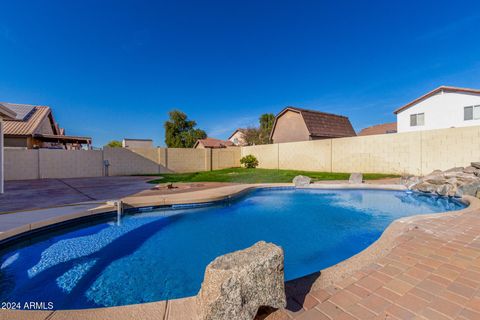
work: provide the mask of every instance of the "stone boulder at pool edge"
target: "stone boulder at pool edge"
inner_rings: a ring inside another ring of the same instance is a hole
[[[300,187],[307,186],[311,183],[311,178],[301,175],[299,175],[294,177],[293,182],[296,187]]]
[[[361,173],[352,173],[349,178],[349,183],[352,184],[359,184],[363,183],[363,174]]]
[[[480,197],[480,162],[472,162],[470,166],[465,168],[461,167],[455,167],[444,171],[436,170],[422,178],[411,177],[407,179],[406,184],[409,189],[427,193],[434,193],[442,196],[461,197],[465,195]]]
[[[207,266],[203,282],[197,298],[202,320],[222,320],[226,319],[247,320],[254,319],[260,306],[267,306],[275,308],[286,308],[286,298],[284,284],[284,254],[282,248],[271,243],[260,241],[251,247],[218,257]]]

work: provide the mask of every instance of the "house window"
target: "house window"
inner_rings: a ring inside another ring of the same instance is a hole
[[[424,113],[420,113],[418,114],[414,114],[410,115],[410,126],[423,126],[424,124]]]
[[[464,120],[479,120],[480,118],[480,105],[475,105],[477,106],[470,106],[464,107]]]

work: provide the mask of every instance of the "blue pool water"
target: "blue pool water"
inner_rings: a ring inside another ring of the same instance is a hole
[[[0,254],[0,301],[23,302],[53,302],[54,309],[65,309],[123,305],[191,296],[198,292],[206,265],[219,255],[248,247],[262,239],[282,246],[285,252],[285,280],[297,278],[323,269],[350,257],[373,243],[393,220],[404,216],[462,209],[464,205],[456,201],[443,198],[393,191],[353,190],[329,190],[259,189],[235,200],[205,207],[166,209],[125,216],[119,224],[113,219],[63,230],[3,250]]]

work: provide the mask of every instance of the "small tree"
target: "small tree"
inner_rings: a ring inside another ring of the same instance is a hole
[[[274,114],[270,113],[265,113],[267,114],[262,114],[259,119],[260,126],[259,127],[259,139],[261,144],[269,144],[270,142],[270,136],[275,119],[275,118]]]
[[[266,144],[270,144],[270,136],[273,125],[275,118],[274,114],[269,113],[265,114],[262,114],[259,119],[259,128],[253,128],[251,127],[246,129],[244,133],[244,139],[248,145]]]
[[[240,163],[246,168],[255,168],[257,167],[259,163],[257,159],[254,155],[249,155],[245,156],[240,159]]]
[[[244,133],[244,137],[245,141],[248,145],[254,145],[261,144],[260,138],[260,134],[259,129],[250,127],[250,128],[245,129]]]
[[[199,139],[203,139],[207,137],[206,132],[200,129],[195,128],[197,123],[193,120],[189,120],[186,114],[178,110],[174,110],[169,112],[170,119],[164,123],[165,133],[165,142],[167,147],[174,148],[190,148],[194,146],[195,142]]]
[[[104,146],[115,148],[121,148],[122,146],[122,142],[121,142],[117,140],[113,140],[109,142]]]

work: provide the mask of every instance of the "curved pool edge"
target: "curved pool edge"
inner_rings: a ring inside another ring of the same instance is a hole
[[[134,318],[149,319],[198,319],[196,296],[183,298],[122,306],[72,310],[41,310],[37,311],[23,310],[0,310],[0,316],[6,315],[8,319],[25,319],[25,315],[28,314],[28,319],[42,319],[46,320],[73,319],[92,320],[109,318],[120,319],[130,319]],[[464,213],[480,212],[480,199],[470,196],[465,196],[461,199],[469,206],[461,210],[418,215],[400,218],[392,222],[384,231],[378,240],[357,254],[328,268],[320,270],[321,276],[317,278],[310,288],[311,291],[321,289],[337,283],[365,267],[382,258],[392,251],[401,241],[401,236],[410,230],[417,228],[416,223],[424,220],[463,215]],[[148,196],[136,201],[134,196],[121,199],[132,208],[137,208],[149,206],[202,203],[220,201],[240,196],[251,190],[258,188],[293,187],[293,184],[248,184],[229,186],[186,193],[168,195],[176,197],[158,196]],[[18,231],[9,237],[28,232],[37,228],[47,227],[79,218],[98,215],[110,212],[116,208],[112,206],[105,205],[80,213],[63,216],[33,224],[30,229],[17,228],[12,231]],[[399,191],[407,189],[403,185],[343,184],[312,184],[301,189],[365,189]],[[148,202],[146,198],[154,198]],[[0,240],[4,239],[0,233]],[[296,282],[295,279],[288,282]]]
[[[388,254],[398,245],[402,242],[401,236],[412,230],[420,228],[417,223],[433,219],[441,219],[447,217],[454,217],[469,213],[480,213],[480,199],[472,196],[464,196],[460,199],[468,205],[465,209],[428,214],[421,214],[407,217],[403,217],[393,221],[383,232],[379,239],[357,254],[328,268],[321,270],[321,275],[312,285],[311,290],[323,289],[339,282],[351,276],[356,272],[382,258]],[[427,228],[422,231],[431,232]]]

